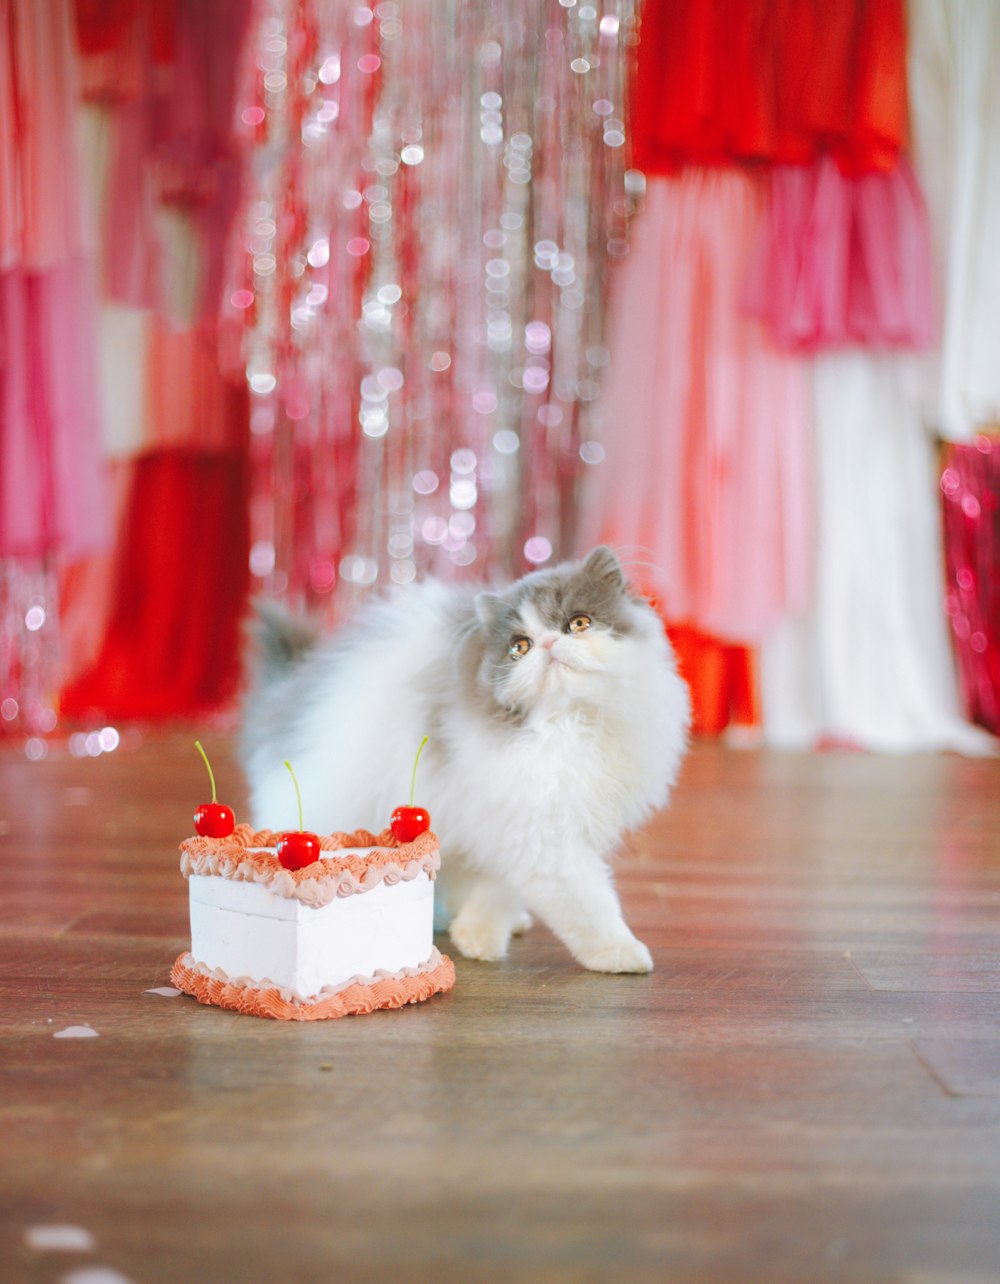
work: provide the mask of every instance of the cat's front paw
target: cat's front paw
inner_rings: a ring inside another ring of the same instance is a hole
[[[530,913],[525,910],[520,913],[514,920],[511,927],[511,934],[515,936],[521,936],[530,929],[533,924],[533,919]]]
[[[509,929],[479,916],[473,916],[460,913],[452,922],[449,930],[451,939],[464,958],[484,961],[499,961],[506,957],[510,938]]]
[[[577,954],[579,961],[589,970],[608,973],[647,973],[653,970],[653,960],[649,950],[644,944],[633,937],[602,944],[594,948],[581,951]]]

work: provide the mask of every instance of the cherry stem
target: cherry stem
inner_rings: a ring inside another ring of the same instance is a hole
[[[216,786],[212,769],[207,755],[200,742],[196,739],[195,746],[201,755],[203,759],[209,775],[212,789],[212,804],[216,803],[217,799]]]
[[[303,814],[300,790],[295,773],[290,762],[285,759],[284,764],[291,776],[295,790],[297,801],[298,810],[299,828],[300,833],[304,831]]]
[[[418,764],[422,753],[425,746],[428,742],[429,737],[425,735],[420,743],[415,759],[411,781],[411,787],[410,806],[412,807],[414,803],[415,791],[415,784]]]

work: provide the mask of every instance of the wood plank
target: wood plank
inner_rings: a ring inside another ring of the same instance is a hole
[[[914,1041],[915,1050],[949,1093],[959,1097],[978,1096],[1000,1097],[1000,1038],[986,1039],[954,1038],[924,1038]]]
[[[1000,763],[931,755],[905,759],[735,751],[716,744],[696,744],[671,810],[633,838],[617,867],[626,915],[650,944],[658,967],[648,978],[584,974],[543,928],[534,927],[497,966],[459,961],[455,992],[412,1009],[308,1026],[281,1025],[154,994],[186,940],[186,899],[176,849],[204,792],[203,769],[183,730],[92,761],[59,753],[30,764],[12,747],[0,747],[0,1012],[0,1261],[11,1280],[56,1281],[74,1267],[105,1265],[136,1281],[758,1281],[978,1281],[997,1278],[1000,1188]],[[59,1252],[30,1246],[31,1227],[69,1223],[93,1236],[93,1250]],[[214,736],[213,764],[232,805],[246,805],[229,742]],[[86,1040],[53,1037],[73,1024],[97,1031]]]

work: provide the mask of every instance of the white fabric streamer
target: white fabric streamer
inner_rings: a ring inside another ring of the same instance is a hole
[[[931,220],[941,332],[940,349],[923,359],[879,357],[861,352],[820,359],[815,378],[819,510],[815,599],[805,616],[788,620],[762,651],[762,682],[766,738],[778,746],[807,746],[825,737],[847,740],[869,749],[900,752],[946,748],[974,754],[989,752],[996,742],[962,720],[944,614],[940,524],[932,432],[957,441],[970,440],[985,424],[1000,421],[1000,238],[1000,6],[993,0],[909,0],[909,78],[915,166],[924,188]]]
[[[942,563],[933,443],[922,425],[918,401],[919,373],[916,358],[858,352],[821,357],[816,363],[815,386],[818,528],[814,602],[806,615],[787,620],[762,650],[762,681],[766,739],[778,747],[806,748],[825,738],[887,753],[947,749],[973,754],[991,752],[992,738],[962,720],[943,607]]]
[[[930,208],[942,322],[941,352],[927,367],[925,395],[927,417],[943,437],[967,442],[982,425],[1000,421],[1000,102],[1000,5],[994,0],[910,0],[909,75],[914,157]]]

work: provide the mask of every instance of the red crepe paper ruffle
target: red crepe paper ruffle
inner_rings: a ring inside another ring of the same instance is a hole
[[[64,716],[87,715],[95,711],[114,719],[198,716],[221,705],[234,694],[239,680],[239,630],[249,590],[248,481],[246,458],[241,454],[204,455],[180,449],[147,454],[136,461],[132,493],[122,531],[115,603],[101,651],[94,668],[63,692],[61,705]]]
[[[686,164],[721,165],[749,161],[803,164],[830,153],[847,174],[892,168],[907,138],[906,30],[903,0],[655,0],[644,3],[633,100],[634,159],[637,167],[650,174],[674,174]]]

